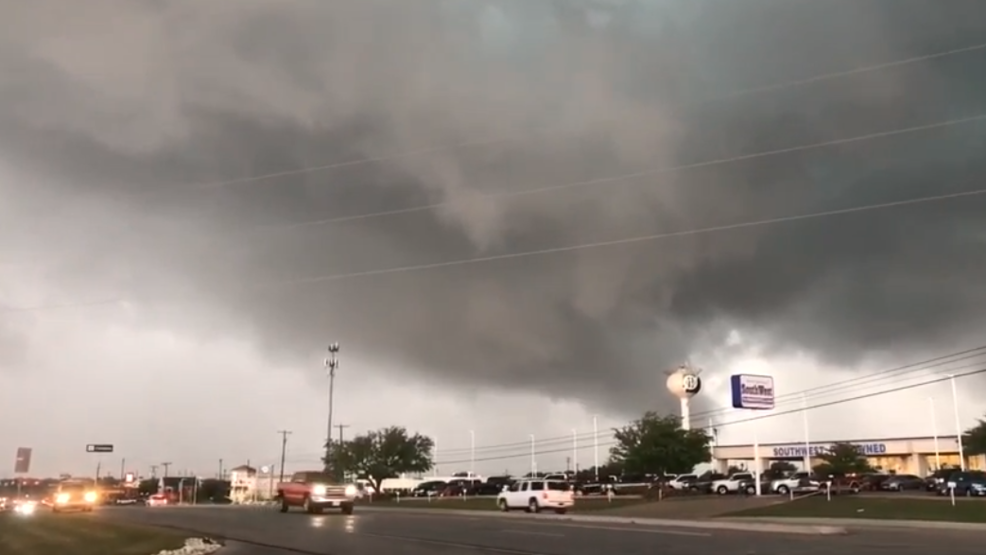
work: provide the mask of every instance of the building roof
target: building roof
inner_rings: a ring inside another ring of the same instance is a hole
[[[256,473],[257,469],[248,465],[241,465],[230,469],[230,472],[241,472]]]

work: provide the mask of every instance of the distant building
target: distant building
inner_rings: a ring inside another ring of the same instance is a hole
[[[825,453],[834,443],[849,443],[856,445],[872,466],[880,471],[903,474],[927,475],[939,467],[959,467],[958,437],[953,435],[937,437],[921,437],[840,441],[809,441],[807,452],[812,467],[823,462],[818,455]],[[759,444],[758,449],[762,468],[767,469],[772,461],[802,462],[806,454],[805,441],[797,442]],[[723,445],[712,448],[716,471],[724,473],[731,463],[740,462],[750,469],[755,458],[754,445]],[[986,455],[966,455],[965,468],[976,470],[986,470]]]
[[[278,477],[274,472],[272,467],[263,467],[259,469],[246,465],[242,465],[229,470],[230,493],[230,499],[235,503],[241,504],[268,500],[273,498]]]

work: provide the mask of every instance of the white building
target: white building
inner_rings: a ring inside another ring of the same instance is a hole
[[[858,446],[873,467],[886,472],[924,476],[941,467],[959,467],[958,436],[926,437],[842,441],[810,441],[807,450],[812,467],[823,462],[817,455],[826,452],[834,443],[849,443]],[[802,462],[806,453],[806,443],[802,442],[760,444],[758,449],[762,468],[767,469],[772,461]],[[753,445],[726,445],[713,447],[714,471],[725,473],[731,463],[742,463],[750,469],[756,457]],[[986,455],[965,456],[966,469],[986,470]]]
[[[272,467],[263,467],[259,470],[247,465],[242,465],[229,470],[230,492],[230,498],[235,503],[248,503],[268,500],[273,498],[279,477],[274,473]]]

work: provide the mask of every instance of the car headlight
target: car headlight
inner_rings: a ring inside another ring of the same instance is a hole
[[[63,504],[68,502],[70,498],[70,495],[66,493],[61,493],[57,495],[55,499],[56,503]]]
[[[354,497],[356,496],[358,491],[356,487],[353,485],[348,485],[345,489],[345,495],[349,497]]]
[[[312,490],[315,495],[325,495],[327,491],[327,490],[326,486],[322,485],[315,485]]]
[[[84,498],[85,502],[89,503],[93,503],[95,502],[97,498],[97,494],[94,492],[87,492],[84,496]]]

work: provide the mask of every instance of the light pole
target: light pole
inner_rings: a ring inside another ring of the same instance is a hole
[[[472,478],[475,474],[475,430],[469,430],[470,440],[470,466],[469,477]]]
[[[339,366],[338,354],[341,346],[337,343],[331,343],[328,347],[329,356],[325,359],[324,364],[328,374],[330,383],[329,388],[327,430],[327,435],[325,469],[328,473],[332,469],[331,458],[331,447],[333,427],[332,421],[333,415],[334,383],[335,373]]]
[[[935,471],[941,470],[941,463],[938,432],[936,410],[933,396],[928,398],[933,435],[936,465]]]
[[[953,400],[953,405],[955,422],[958,445],[958,451],[960,462],[960,470],[964,472],[966,469],[966,465],[964,456],[963,437],[963,431],[961,427],[960,414],[959,410],[955,376],[953,375],[949,375]]]
[[[811,467],[810,460],[811,462],[809,431],[808,408],[807,393],[802,393],[802,397],[803,407],[802,411],[803,421],[804,445],[805,450],[803,462],[805,472],[811,472]]]
[[[598,421],[597,416],[593,415],[593,433],[594,455],[594,477],[597,484],[599,483],[599,460],[598,429]]]
[[[577,431],[574,427],[572,430],[573,446],[573,455],[572,459],[575,476],[579,475],[578,474],[578,440]]]
[[[536,456],[536,451],[535,434],[529,434],[531,444],[530,442],[531,450],[530,448],[531,466],[531,478],[535,478],[537,469]]]

